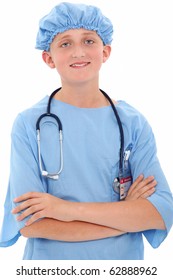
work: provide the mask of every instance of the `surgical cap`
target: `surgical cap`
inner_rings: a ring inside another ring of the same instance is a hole
[[[113,26],[110,20],[102,14],[101,10],[97,7],[91,5],[79,4],[75,4],[66,2],[62,2],[51,10],[50,13],[45,16],[40,20],[39,25],[39,29],[36,40],[36,48],[42,50],[48,51],[50,49],[50,45],[57,34],[64,32],[70,29],[76,29],[83,28],[89,30],[96,31],[102,40],[104,45],[111,44],[112,40],[113,30]]]

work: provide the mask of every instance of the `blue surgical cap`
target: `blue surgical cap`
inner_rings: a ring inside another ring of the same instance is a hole
[[[45,16],[40,20],[39,25],[39,29],[36,40],[36,48],[42,50],[48,51],[50,49],[50,45],[57,34],[64,32],[70,29],[76,29],[83,28],[89,30],[96,31],[102,40],[104,45],[111,44],[112,40],[113,30],[113,26],[110,20],[102,14],[101,10],[97,7],[91,5],[79,4],[75,4],[66,2],[62,2],[51,10],[50,13]]]

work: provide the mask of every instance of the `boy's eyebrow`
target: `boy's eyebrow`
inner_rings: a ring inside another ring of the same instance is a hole
[[[54,40],[59,41],[66,39],[68,39],[74,36],[75,35],[68,34],[66,35],[58,34],[59,36]],[[91,35],[97,35],[97,33],[93,31],[89,32],[85,32],[81,34],[82,36]]]

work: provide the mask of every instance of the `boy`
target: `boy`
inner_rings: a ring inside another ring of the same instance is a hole
[[[28,238],[23,259],[143,259],[144,250],[142,238],[143,234],[153,247],[158,247],[168,234],[173,222],[173,202],[170,190],[157,158],[155,141],[151,128],[144,117],[137,111],[129,105],[122,101],[113,101],[113,106],[117,111],[123,127],[124,137],[123,164],[128,172],[125,184],[127,188],[122,201],[120,199],[119,186],[121,182],[116,185],[116,179],[119,180],[119,160],[120,143],[118,123],[115,118],[108,100],[99,88],[99,72],[102,65],[110,57],[113,26],[109,19],[105,17],[97,7],[64,2],[58,5],[46,16],[41,20],[36,44],[36,48],[43,50],[42,55],[44,61],[49,67],[57,70],[61,79],[61,88],[56,91],[49,103],[47,97],[31,108],[19,114],[14,124],[12,132],[12,149],[10,182],[5,207],[5,217],[2,231],[1,246],[8,246],[14,244],[21,234]],[[40,122],[40,143],[37,148],[37,140],[35,125],[42,114],[46,111],[48,102],[48,114]],[[63,129],[62,149],[57,136],[59,130],[57,122],[60,126],[60,136]],[[50,108],[54,118],[50,118]],[[133,183],[130,181],[132,175]]]

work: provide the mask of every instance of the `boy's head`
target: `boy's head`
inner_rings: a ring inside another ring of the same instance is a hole
[[[40,21],[39,25],[39,29],[36,40],[36,47],[37,49],[49,51],[50,45],[57,34],[64,32],[70,29],[76,29],[83,28],[89,30],[96,31],[102,40],[104,45],[110,45],[112,41],[113,30],[113,26],[111,22],[108,18],[103,15],[99,8],[90,5],[80,4],[76,4],[65,2],[63,2],[53,8],[48,15],[44,16]]]

